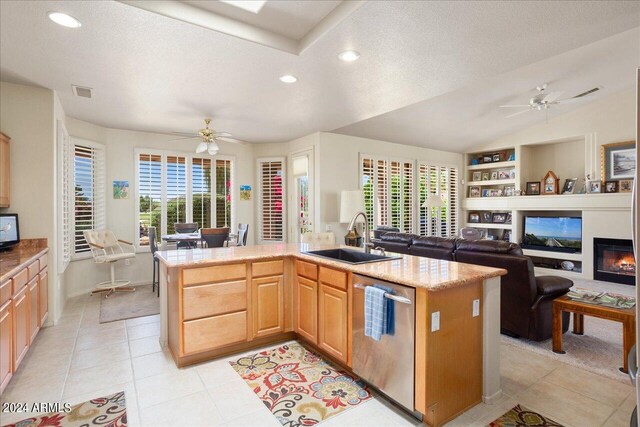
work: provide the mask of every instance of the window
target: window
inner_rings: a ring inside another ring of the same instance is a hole
[[[414,161],[381,158],[367,155],[362,155],[361,160],[361,187],[364,193],[365,201],[365,210],[368,217],[370,229],[374,229],[376,225],[386,225],[396,227],[405,232],[414,232]]]
[[[275,158],[271,159],[258,159],[259,204],[259,231],[258,238],[261,243],[276,242],[282,242],[286,240],[284,222],[285,218],[284,169],[285,162],[283,158]]]
[[[59,272],[63,274],[71,259],[71,207],[71,181],[73,176],[73,172],[71,154],[71,143],[63,121],[57,119],[56,124],[57,152],[59,169],[60,173],[57,182],[57,191],[61,196],[61,200],[58,206],[58,216],[60,223],[58,229],[59,259]]]
[[[138,219],[138,246],[144,247],[149,245],[148,238],[148,226],[156,226],[158,242],[163,234],[171,234],[175,232],[174,223],[196,222],[200,228],[223,227],[232,227],[234,215],[234,200],[232,196],[234,158],[219,156],[212,158],[199,157],[188,153],[165,152],[148,150],[136,150],[137,166],[137,182],[136,191]]]
[[[361,179],[361,188],[364,194],[365,210],[369,220],[369,225],[372,230],[378,225],[398,227],[401,231],[423,235],[450,236],[456,235],[458,231],[458,170],[454,167],[417,162],[417,168],[414,167],[416,161],[395,159],[369,155],[361,155],[360,163]],[[422,205],[429,194],[440,194],[445,202],[442,208],[423,208]]]
[[[87,230],[101,229],[105,228],[105,168],[104,149],[101,145],[84,141],[78,140],[73,142],[73,190],[69,192],[69,196],[73,198],[72,206],[73,216],[72,224],[73,228],[72,247],[72,253],[77,254],[89,252],[90,248],[84,237],[83,232]]]
[[[420,208],[419,217],[419,235],[432,235],[445,237],[458,235],[458,169],[454,167],[433,165],[421,162],[418,162],[419,184],[419,204]],[[444,206],[439,208],[423,208],[422,205],[429,194],[440,194],[444,201]]]

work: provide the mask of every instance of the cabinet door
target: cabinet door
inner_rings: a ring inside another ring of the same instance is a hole
[[[29,286],[26,286],[14,297],[13,308],[13,363],[12,367],[14,372],[17,370],[20,363],[27,352],[29,345],[30,330],[29,329],[29,319],[30,315],[29,308]]]
[[[253,327],[254,337],[259,337],[284,331],[284,308],[283,291],[284,283],[283,276],[275,276],[256,279],[252,279],[252,295]]]
[[[295,331],[303,337],[313,343],[317,344],[317,308],[318,296],[317,294],[318,286],[316,281],[305,278],[301,276],[297,276],[297,286],[295,294],[294,314],[295,316]]]
[[[33,342],[37,333],[39,330],[39,325],[40,321],[39,314],[39,308],[38,299],[39,295],[38,282],[39,282],[37,274],[33,280],[29,282],[29,290],[28,294],[29,298],[29,330],[30,342]]]
[[[321,348],[337,359],[346,363],[347,359],[347,339],[348,331],[347,326],[348,300],[346,291],[340,290],[327,285],[321,284],[319,293],[318,336],[319,339],[318,344]]]
[[[48,313],[48,272],[46,268],[40,272],[39,287],[39,325],[41,328],[44,324]]]
[[[0,310],[0,392],[2,392],[11,378],[12,374],[12,343],[13,329],[12,306],[12,302],[8,301]]]

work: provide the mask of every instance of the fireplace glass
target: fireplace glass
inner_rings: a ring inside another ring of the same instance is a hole
[[[631,240],[613,239],[606,239],[596,238],[594,241],[594,279],[633,285],[635,284],[636,267]]]

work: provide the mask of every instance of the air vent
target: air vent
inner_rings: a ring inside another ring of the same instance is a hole
[[[92,88],[79,86],[75,85],[72,85],[72,88],[74,95],[81,97],[90,98],[92,97]]]

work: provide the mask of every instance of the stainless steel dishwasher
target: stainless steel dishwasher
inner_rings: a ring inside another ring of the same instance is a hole
[[[359,275],[353,275],[352,370],[367,382],[379,390],[397,403],[415,413],[414,396],[414,374],[415,370],[414,359],[415,337],[415,289]],[[375,284],[379,284],[391,288],[393,292],[384,296],[394,301],[395,325],[394,335],[383,335],[381,340],[377,341],[364,335],[364,288]]]

